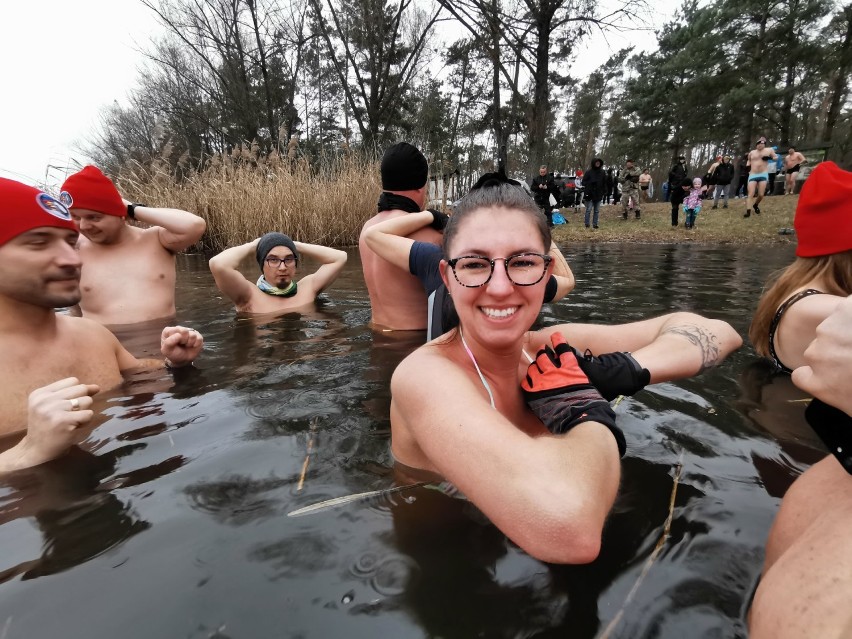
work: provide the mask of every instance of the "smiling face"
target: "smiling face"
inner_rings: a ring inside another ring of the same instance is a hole
[[[441,274],[454,302],[466,339],[473,340],[492,350],[513,349],[533,323],[541,310],[546,283],[552,269],[552,264],[538,283],[528,286],[515,286],[508,277],[503,259],[495,261],[493,274],[487,284],[474,288],[461,286],[446,261],[441,261]],[[539,227],[528,212],[493,206],[470,211],[459,224],[446,248],[448,259],[464,256],[482,256],[490,259],[503,258],[522,253],[547,253]]]
[[[105,214],[95,211],[76,208],[70,211],[71,215],[81,234],[94,244],[112,244],[118,239],[125,224],[124,218]]]
[[[78,233],[72,230],[53,227],[38,227],[11,239],[0,247],[0,295],[21,302],[45,308],[61,308],[75,305],[81,300],[80,287],[81,261],[76,246]]]
[[[297,267],[297,261],[290,249],[284,246],[276,246],[270,250],[265,259],[263,265],[263,274],[267,282],[273,286],[280,288],[284,288],[288,286],[295,276]],[[270,260],[274,261],[280,260],[275,266],[270,265]]]

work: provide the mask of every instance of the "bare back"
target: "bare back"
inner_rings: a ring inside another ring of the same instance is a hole
[[[87,319],[56,315],[55,330],[45,334],[0,334],[0,352],[3,356],[3,365],[0,369],[0,386],[3,400],[0,404],[0,436],[27,429],[27,404],[29,392],[67,377],[76,377],[85,383],[99,385],[103,390],[115,386],[122,381],[118,357],[120,349],[118,341],[105,327]]]
[[[81,236],[78,245],[83,263],[81,282],[82,299],[80,305],[83,316],[105,325],[131,324],[175,315],[175,283],[176,279],[174,254],[162,246],[159,237],[159,226],[145,229],[129,226],[124,230],[121,241],[115,244],[96,244]]]
[[[380,212],[365,223],[359,241],[359,248],[364,276],[367,285],[372,311],[372,324],[377,327],[398,330],[425,330],[427,326],[427,298],[422,285],[416,277],[384,260],[368,247],[364,238],[364,230],[380,222],[406,214],[400,210]],[[441,245],[441,233],[430,228],[424,228],[407,237],[419,241],[427,242],[437,245]]]

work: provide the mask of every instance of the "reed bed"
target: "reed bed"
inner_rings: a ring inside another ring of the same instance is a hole
[[[151,205],[183,209],[201,215],[207,222],[207,231],[196,249],[209,253],[218,252],[227,247],[244,243],[271,231],[284,232],[298,241],[334,246],[350,246],[357,243],[362,225],[376,210],[376,204],[381,188],[378,163],[348,154],[313,167],[306,159],[287,160],[274,154],[263,159],[251,147],[242,147],[227,155],[213,156],[200,171],[180,167],[182,180],[163,162],[144,167],[138,164],[127,164],[116,179],[120,190],[130,199]]]

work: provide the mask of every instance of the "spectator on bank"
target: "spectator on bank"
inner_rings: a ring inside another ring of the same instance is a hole
[[[649,200],[651,193],[651,184],[652,180],[649,169],[646,168],[639,177],[639,183],[640,197],[641,201],[647,203]]]
[[[747,186],[750,170],[748,162],[748,154],[744,154],[739,161],[738,166],[739,175],[737,188],[736,197],[745,197],[747,193]]]
[[[582,181],[584,191],[585,209],[585,216],[584,220],[586,229],[590,227],[590,214],[593,208],[594,212],[592,221],[594,230],[598,228],[600,205],[604,194],[606,175],[603,169],[603,160],[599,158],[595,158],[592,162],[590,169],[584,175]]]
[[[548,170],[546,165],[542,165],[539,170],[539,175],[534,177],[530,184],[530,188],[536,203],[542,211],[546,218],[549,227],[553,227],[552,212],[552,207],[550,201],[550,196],[559,197],[552,174],[548,174]]]
[[[714,192],[712,209],[717,209],[720,195],[723,197],[723,208],[728,209],[728,190],[734,174],[734,168],[731,162],[730,156],[725,155],[712,172],[712,178],[714,185]]]

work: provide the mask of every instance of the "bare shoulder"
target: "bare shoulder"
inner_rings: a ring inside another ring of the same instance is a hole
[[[94,342],[106,345],[112,345],[119,342],[112,332],[101,324],[88,318],[65,315],[57,315],[57,325],[61,331],[71,337],[75,340],[84,341],[90,344]]]
[[[785,317],[793,321],[793,323],[800,322],[806,323],[811,325],[820,323],[835,311],[837,307],[845,298],[844,297],[828,294],[819,294],[817,295],[810,295],[798,301],[790,307],[785,313]]]

